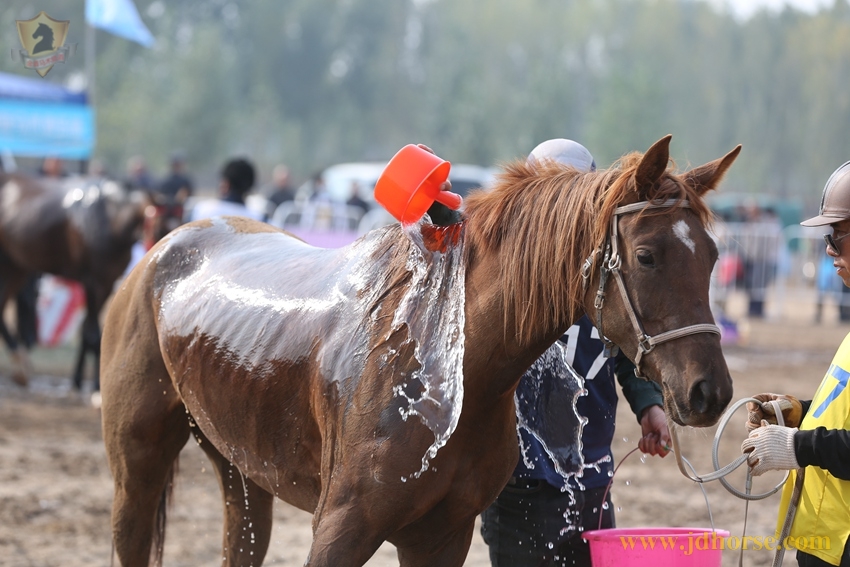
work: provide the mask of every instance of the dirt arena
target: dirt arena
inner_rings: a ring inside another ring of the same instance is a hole
[[[99,413],[68,392],[73,348],[38,350],[34,361],[38,375],[27,392],[15,387],[9,378],[9,361],[5,352],[0,353],[0,564],[10,567],[94,567],[109,565],[111,548],[109,522],[113,486],[103,451]],[[724,347],[735,385],[734,400],[763,391],[776,391],[810,398],[849,327],[837,323],[833,308],[823,325],[811,323],[813,311],[806,306],[793,313],[772,314],[764,321],[742,322],[743,342]],[[656,526],[709,526],[709,516],[701,489],[680,474],[673,457],[644,459],[636,452],[619,469],[612,488],[619,527]],[[220,566],[221,502],[215,477],[203,453],[191,441],[184,450],[168,526],[165,554],[166,566]],[[303,565],[311,540],[310,516],[278,501],[275,508],[275,526],[265,566]],[[716,482],[706,486],[715,525],[740,537],[744,519],[744,502],[733,497]],[[683,430],[680,435],[685,454],[699,472],[710,472],[710,451],[714,430]],[[750,503],[747,535],[767,536],[773,533],[779,497]],[[625,403],[620,404],[614,448],[617,462],[636,445],[641,431]],[[744,436],[743,411],[725,434],[720,463],[734,459]],[[465,566],[488,567],[487,548],[476,531]],[[374,567],[397,565],[393,547],[385,544],[367,565]],[[744,551],[744,565],[770,565],[771,551]],[[767,478],[756,480],[755,492],[777,483],[778,472]],[[738,552],[725,551],[723,565],[738,565]],[[796,565],[791,552],[784,564]],[[742,487],[742,475],[731,480]]]

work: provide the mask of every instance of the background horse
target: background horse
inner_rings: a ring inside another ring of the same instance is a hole
[[[80,348],[73,376],[74,387],[81,389],[86,356],[90,352],[95,356],[94,390],[99,390],[100,312],[115,284],[129,263],[132,245],[139,238],[143,215],[143,203],[134,199],[115,182],[78,179],[59,181],[33,178],[21,175],[0,173],[0,310],[35,274],[48,273],[79,281],[84,287],[87,307]],[[0,316],[0,332],[13,354],[16,364],[13,377],[18,384],[26,385],[31,369],[25,347],[13,337]]]
[[[151,554],[161,563],[165,499],[179,453],[192,432],[216,468],[225,500],[224,565],[260,565],[269,543],[274,496],[313,513],[313,540],[306,566],[362,566],[385,540],[396,545],[401,566],[462,566],[472,538],[475,519],[506,483],[518,459],[514,392],[524,371],[585,311],[604,328],[604,333],[664,389],[667,415],[681,425],[708,426],[717,420],[733,393],[718,334],[714,330],[707,289],[718,251],[705,228],[711,214],[701,196],[717,185],[739,151],[678,176],[668,169],[668,136],[641,155],[632,153],[610,170],[586,174],[557,164],[510,163],[492,190],[467,199],[464,222],[441,229],[425,223],[379,229],[341,250],[319,250],[265,224],[231,217],[191,223],[170,234],[147,254],[116,295],[106,317],[102,366],[104,439],[115,484],[112,521],[115,549],[123,566],[147,565]],[[659,345],[652,340],[682,327],[691,330]],[[653,336],[635,335],[634,325]]]

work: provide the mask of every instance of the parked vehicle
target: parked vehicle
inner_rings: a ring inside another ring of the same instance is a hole
[[[386,166],[386,162],[354,162],[333,165],[323,170],[322,175],[327,194],[336,201],[346,202],[351,196],[353,182],[358,184],[358,196],[370,205],[370,210],[360,219],[357,231],[359,235],[378,227],[394,222],[394,218],[376,202],[374,196],[374,187],[380,175]],[[449,178],[452,183],[452,191],[464,197],[473,189],[482,187],[486,188],[492,182],[496,169],[481,166],[461,163],[452,165]],[[309,194],[311,182],[307,182],[298,192]]]
[[[374,187],[381,173],[386,166],[386,162],[358,162],[356,163],[344,163],[333,165],[325,169],[322,174],[328,193],[333,199],[345,202],[351,195],[351,187],[353,182],[357,182],[359,186],[359,194],[362,199],[376,206],[374,195]],[[485,187],[492,181],[495,169],[469,164],[451,164],[450,177],[453,187],[453,192],[466,196],[472,188]]]

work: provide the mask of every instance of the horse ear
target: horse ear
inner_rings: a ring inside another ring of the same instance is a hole
[[[689,185],[702,197],[709,190],[715,189],[728,169],[736,159],[743,146],[739,145],[723,157],[693,169],[683,174],[683,180]]]
[[[642,157],[635,174],[635,178],[636,188],[643,198],[653,184],[663,175],[667,168],[669,161],[669,145],[672,135],[667,135],[652,145]]]

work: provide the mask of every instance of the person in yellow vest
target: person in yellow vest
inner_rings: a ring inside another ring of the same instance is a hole
[[[796,547],[798,564],[802,567],[827,566],[850,567],[850,547],[847,543],[850,532],[850,387],[850,333],[840,346],[812,400],[803,402],[791,396],[766,393],[753,396],[764,404],[749,402],[747,427],[751,432],[741,447],[755,476],[769,470],[794,470],[786,483],[780,507],[778,532],[784,522],[799,467],[804,469],[802,488],[787,547]],[[845,286],[850,287],[850,240],[845,240],[850,234],[850,161],[833,172],[824,189],[819,215],[800,224],[807,226],[830,226],[832,234],[825,234],[826,251],[833,260],[833,265]],[[777,399],[786,427],[776,425],[776,417],[771,405],[763,403]]]

